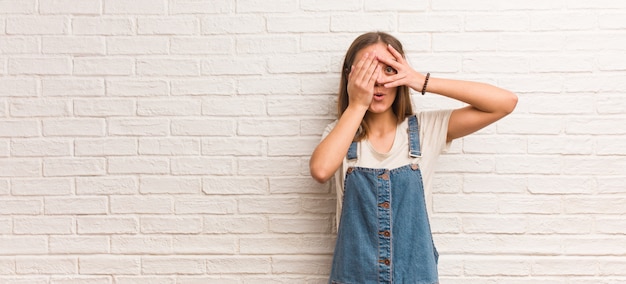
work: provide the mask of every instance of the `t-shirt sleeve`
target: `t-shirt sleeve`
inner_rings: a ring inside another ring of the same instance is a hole
[[[448,150],[451,143],[447,142],[448,123],[453,110],[445,110],[429,111],[418,113],[418,120],[420,123],[420,134],[422,141],[422,146],[432,147],[430,150],[435,153],[439,154]]]

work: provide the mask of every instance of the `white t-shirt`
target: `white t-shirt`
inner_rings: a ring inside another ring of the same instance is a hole
[[[334,184],[337,194],[337,224],[339,224],[343,197],[343,190],[344,178],[348,168],[352,166],[360,167],[392,169],[404,166],[408,164],[415,163],[419,164],[422,175],[426,197],[427,207],[430,212],[430,197],[433,175],[436,161],[440,154],[449,148],[449,143],[446,143],[448,124],[452,110],[441,110],[437,111],[430,111],[417,113],[419,128],[420,146],[422,156],[415,158],[409,157],[408,135],[407,131],[408,127],[408,120],[406,119],[397,127],[394,141],[390,151],[387,153],[379,153],[373,148],[367,139],[362,140],[358,145],[357,149],[358,159],[355,161],[347,161],[345,155],[342,165],[337,171],[334,176]],[[337,120],[327,126],[323,134],[322,139],[324,139],[336,125]]]

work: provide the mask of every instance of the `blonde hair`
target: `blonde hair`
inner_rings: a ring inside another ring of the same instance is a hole
[[[345,56],[341,73],[340,85],[337,105],[339,118],[348,107],[349,99],[347,87],[348,83],[348,77],[351,67],[354,63],[356,55],[359,51],[373,44],[379,43],[389,44],[404,57],[404,53],[401,42],[394,37],[384,32],[370,32],[361,35],[354,40],[348,49]],[[398,87],[396,97],[391,107],[393,112],[396,116],[398,122],[402,121],[407,117],[413,114],[409,87],[405,85]],[[366,120],[362,120],[361,126],[355,136],[354,141],[359,141],[367,137],[369,130]]]

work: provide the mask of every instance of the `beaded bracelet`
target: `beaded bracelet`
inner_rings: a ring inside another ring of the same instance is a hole
[[[424,95],[425,95],[427,85],[430,75],[430,73],[427,73],[425,78],[425,82],[424,82],[422,90],[421,89],[421,94]]]

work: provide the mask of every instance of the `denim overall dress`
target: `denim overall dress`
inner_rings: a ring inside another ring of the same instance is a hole
[[[329,284],[438,284],[438,274],[437,270],[438,254],[433,243],[426,207],[421,172],[417,163],[412,163],[395,169],[382,169],[358,167],[349,167],[344,180],[343,206],[334,253]],[[417,116],[409,116],[409,155],[413,158],[421,157]],[[357,159],[357,142],[353,142],[348,151],[347,158],[349,162]]]

